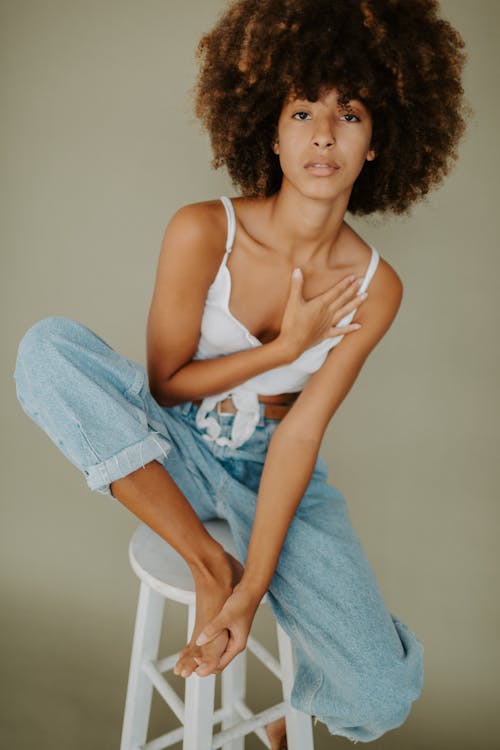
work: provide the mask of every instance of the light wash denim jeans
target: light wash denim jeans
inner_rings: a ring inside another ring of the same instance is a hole
[[[90,489],[111,496],[109,484],[155,459],[165,467],[202,520],[225,518],[230,525],[241,562],[245,563],[261,474],[269,443],[279,421],[265,418],[261,403],[261,418],[252,437],[237,450],[204,440],[195,424],[197,406],[190,402],[168,408],[159,406],[149,392],[145,368],[115,352],[106,342],[85,326],[67,317],[53,316],[40,320],[28,329],[19,344],[14,375],[18,400],[26,414],[44,430],[65,456],[83,473]],[[313,475],[291,523],[268,592],[272,613],[294,642],[297,666],[291,704],[326,724],[331,734],[366,743],[403,724],[421,691],[423,678],[423,647],[413,632],[386,609],[378,584],[350,521],[344,496],[327,482],[327,466],[319,456]],[[222,434],[229,436],[234,415],[210,412],[222,424]]]

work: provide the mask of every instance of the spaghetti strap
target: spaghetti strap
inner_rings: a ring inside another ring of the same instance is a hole
[[[364,277],[363,282],[358,291],[358,293],[363,293],[367,288],[375,272],[379,262],[379,253],[373,245],[370,245],[372,253],[369,265],[366,272]]]
[[[234,240],[236,227],[236,221],[232,202],[229,198],[225,196],[221,196],[220,199],[222,201],[226,211],[228,223],[228,229],[226,245],[226,254],[231,252]]]

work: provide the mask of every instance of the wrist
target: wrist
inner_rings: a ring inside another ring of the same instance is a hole
[[[277,356],[282,365],[287,365],[292,363],[300,354],[296,352],[296,348],[285,338],[281,334],[268,344],[273,347],[277,353]]]
[[[237,586],[239,593],[243,594],[247,600],[251,602],[257,608],[261,600],[267,591],[269,585],[263,581],[259,581],[244,573]]]

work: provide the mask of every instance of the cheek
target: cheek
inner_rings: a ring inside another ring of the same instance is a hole
[[[287,147],[282,148],[280,143],[280,149],[279,158],[281,167],[283,172],[289,173],[298,171],[300,167],[300,159],[297,151],[292,144],[287,144]]]

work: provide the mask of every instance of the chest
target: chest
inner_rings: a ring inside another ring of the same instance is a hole
[[[258,260],[254,258],[250,261],[247,254],[233,252],[227,257],[226,268],[221,270],[226,276],[226,301],[229,314],[240,323],[249,333],[263,344],[271,342],[279,335],[284,314],[290,296],[292,267],[280,258]],[[303,271],[304,275],[302,290],[302,298],[307,301],[319,295],[343,279],[347,274],[360,272],[358,268],[352,264],[320,271]]]

